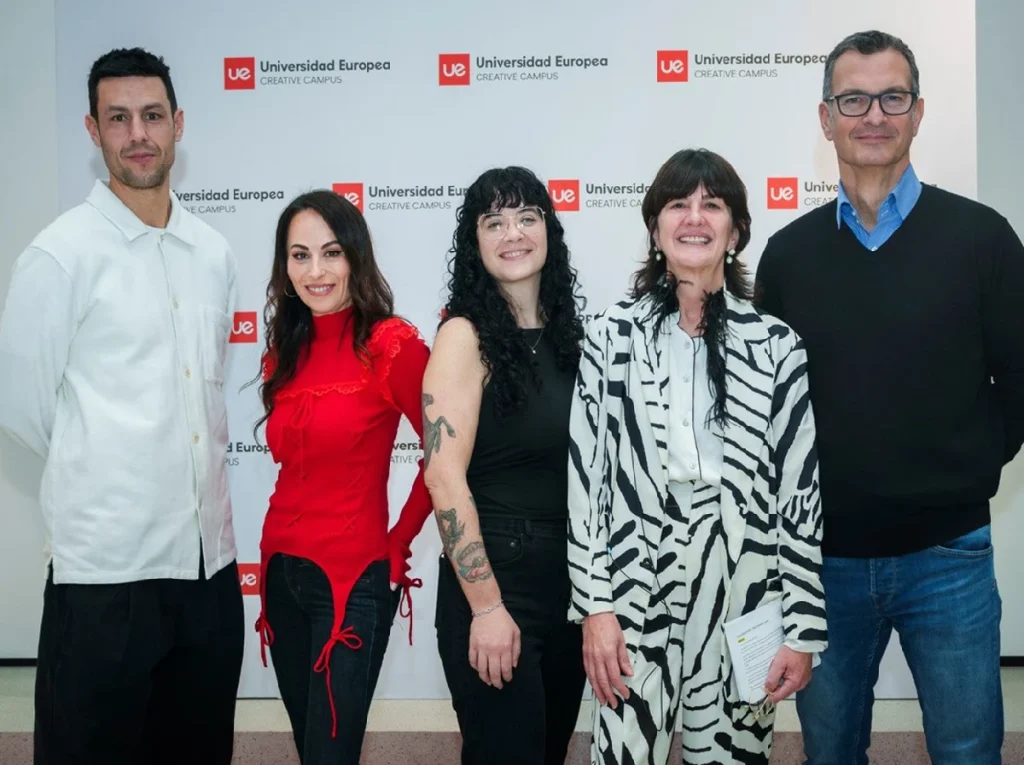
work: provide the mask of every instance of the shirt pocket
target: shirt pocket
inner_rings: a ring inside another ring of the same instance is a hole
[[[231,327],[231,319],[222,310],[209,306],[199,306],[197,331],[196,335],[199,346],[198,356],[202,361],[202,374],[204,379],[219,386],[223,386],[225,373],[225,362]]]

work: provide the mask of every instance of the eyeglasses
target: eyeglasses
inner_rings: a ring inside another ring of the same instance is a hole
[[[843,94],[826,100],[835,102],[841,114],[848,117],[858,117],[863,116],[869,112],[873,103],[877,99],[883,112],[891,116],[899,116],[909,112],[918,98],[918,94],[910,91],[890,91],[879,94],[870,94],[857,92]]]
[[[496,240],[502,238],[508,229],[506,219],[515,223],[518,229],[527,236],[537,233],[544,224],[544,212],[538,207],[526,207],[516,211],[514,215],[505,215],[498,213],[488,213],[480,217],[478,224],[481,237],[487,240]]]
[[[753,709],[755,721],[759,721],[762,717],[767,718],[770,713],[774,710],[774,705],[771,701],[771,697],[766,695],[760,703],[751,702],[750,705]]]

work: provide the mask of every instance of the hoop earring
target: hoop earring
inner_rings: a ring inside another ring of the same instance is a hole
[[[290,298],[295,298],[297,297],[297,293],[289,293],[288,290],[288,286],[287,283],[284,289],[284,295]]]
[[[734,261],[735,257],[735,249],[730,249],[726,258],[725,261],[727,265],[731,265]]]

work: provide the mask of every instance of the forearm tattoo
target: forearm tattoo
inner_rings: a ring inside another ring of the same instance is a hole
[[[458,574],[461,578],[470,583],[488,579],[493,575],[487,555],[482,541],[474,541],[464,546],[456,555],[456,560]]]
[[[450,438],[454,438],[456,434],[454,429],[443,415],[432,421],[427,417],[426,409],[435,402],[431,394],[423,393],[422,398],[424,446],[424,468],[428,468],[432,454],[439,452],[441,447],[442,433],[442,425]]]
[[[478,540],[470,542],[458,548],[465,535],[465,524],[459,521],[455,507],[435,512],[445,554],[453,563],[459,577],[469,583],[490,579],[493,574],[483,542]],[[471,497],[471,502],[475,503]]]
[[[440,534],[444,549],[445,554],[451,558],[454,558],[454,551],[455,547],[464,535],[464,523],[459,522],[456,509],[454,507],[446,510],[437,511],[437,517]]]

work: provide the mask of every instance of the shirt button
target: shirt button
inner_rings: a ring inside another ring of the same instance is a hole
[[[178,309],[179,308],[179,304],[177,300],[175,298],[172,303],[174,309]]]
[[[690,467],[691,470],[695,470],[697,469],[697,465],[695,463],[691,463],[689,467]]]
[[[683,382],[688,383],[690,382],[690,377],[688,376],[684,376],[683,381]]]
[[[185,372],[185,376],[188,378],[191,376],[191,372],[189,368],[186,368],[184,374]]]
[[[194,434],[192,439],[194,443],[198,443],[200,439],[200,437],[198,434]]]
[[[685,426],[689,426],[690,423],[688,419],[684,419],[683,421],[683,425]]]

